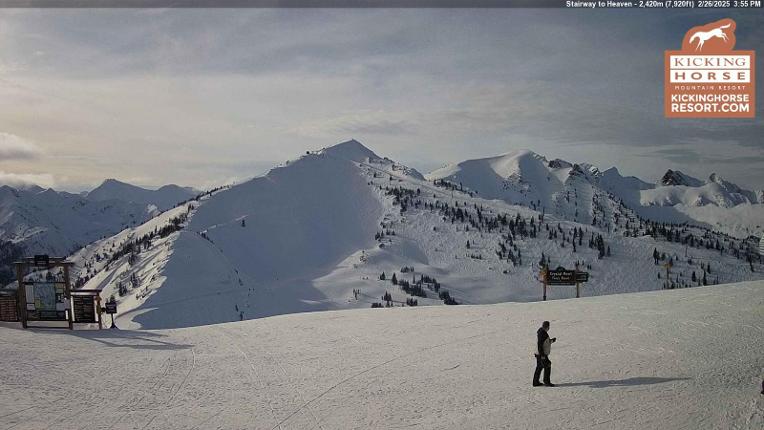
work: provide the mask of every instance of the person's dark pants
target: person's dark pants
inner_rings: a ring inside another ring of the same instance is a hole
[[[536,355],[537,365],[534,373],[533,384],[539,384],[539,378],[543,369],[544,372],[544,384],[551,384],[550,378],[551,370],[551,362],[547,357]]]

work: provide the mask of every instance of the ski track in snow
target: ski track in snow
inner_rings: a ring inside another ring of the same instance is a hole
[[[74,331],[14,328],[0,324],[0,359],[5,366],[0,376],[0,429],[275,429],[396,428],[454,429],[476,428],[595,429],[756,429],[764,427],[764,399],[760,392],[764,364],[761,322],[764,311],[764,281],[747,283],[544,302],[470,306],[370,309],[284,315],[240,322],[158,331]],[[552,320],[551,336],[559,338],[552,348],[552,378],[558,388],[531,388],[535,331],[542,319]]]

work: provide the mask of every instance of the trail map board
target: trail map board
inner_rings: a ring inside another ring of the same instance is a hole
[[[62,282],[26,282],[25,287],[27,320],[54,321],[67,321],[66,310],[67,306],[65,292],[65,284]]]
[[[28,329],[28,322],[32,321],[41,322],[67,322],[68,329],[73,329],[73,322],[70,299],[71,295],[70,270],[74,263],[63,257],[51,257],[47,255],[36,255],[32,257],[27,257],[13,263],[16,269],[18,289],[19,316],[23,327]],[[52,328],[61,326],[57,324],[47,326]],[[58,272],[51,280],[52,271]],[[41,274],[45,279],[38,280]],[[37,323],[35,326],[40,327]]]
[[[85,296],[75,295],[73,298],[73,305],[75,322],[82,323],[96,323],[95,301],[93,296]]]

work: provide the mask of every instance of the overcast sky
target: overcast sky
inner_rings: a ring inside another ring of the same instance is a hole
[[[663,117],[663,50],[680,48],[682,36],[691,27],[730,16],[737,20],[737,48],[758,50],[757,70],[763,70],[764,14],[759,12],[692,11],[490,10],[401,9],[307,10],[281,9],[20,10],[0,9],[0,183],[32,182],[72,191],[90,188],[111,177],[146,186],[174,183],[204,188],[261,174],[273,165],[353,137],[380,154],[427,171],[449,163],[527,148],[551,158],[590,163],[654,182],[669,167],[705,179],[712,171],[747,188],[764,189],[764,128],[761,83],[757,92],[757,120],[668,120]]]

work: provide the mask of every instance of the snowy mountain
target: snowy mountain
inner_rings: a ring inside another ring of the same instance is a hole
[[[108,180],[90,193],[75,194],[32,186],[21,188],[0,185],[0,269],[0,286],[15,278],[10,269],[10,263],[21,256],[35,254],[66,255],[98,239],[112,235],[126,228],[140,225],[155,215],[194,195],[191,190],[170,185],[155,191],[147,190],[112,180]]]
[[[179,202],[186,200],[198,194],[198,191],[188,187],[182,187],[172,184],[163,186],[156,190],[151,190],[139,187],[112,179],[107,179],[99,186],[85,195],[88,199],[94,201],[117,200],[128,202],[140,203],[146,205],[154,205],[160,210],[166,210],[173,207]]]
[[[540,303],[378,309],[300,314],[174,330],[142,331],[117,330],[87,331],[22,330],[0,325],[3,398],[0,428],[161,429],[395,429],[590,429],[763,429],[764,410],[760,392],[764,342],[761,332],[764,282],[751,283],[596,297]],[[542,320],[551,320],[551,335],[557,339],[551,350],[553,388],[531,386],[535,332]],[[86,404],[73,408],[70,401],[74,392]],[[98,374],[98,383],[82,375]]]
[[[552,168],[544,158],[529,152],[465,163],[446,176],[492,184],[495,178],[503,178],[502,185],[476,194],[464,185],[440,179],[428,182],[416,171],[372,152],[354,140],[302,156],[250,181],[205,194],[142,225],[86,246],[72,257],[77,263],[78,286],[103,289],[103,297],[117,296],[120,306],[119,324],[125,327],[158,328],[184,327],[297,312],[395,305],[473,304],[541,300],[540,261],[551,267],[579,268],[591,274],[582,290],[584,296],[673,288],[761,279],[764,271],[752,239],[738,239],[705,227],[663,224],[641,218],[595,183],[603,174],[591,166],[560,163]],[[554,287],[547,294],[553,299],[574,297],[575,288]],[[511,204],[497,195],[518,198],[524,205]],[[635,185],[635,179],[621,178],[623,183]],[[667,275],[664,264],[673,263]]]
[[[4,251],[0,256],[0,285],[14,278],[10,272],[10,263],[23,254],[47,253],[53,255],[65,255],[94,240],[111,235],[122,229],[143,223],[151,214],[145,205],[112,200],[104,201],[91,201],[79,195],[35,188],[19,190],[8,186],[0,186],[0,242]]]
[[[761,191],[745,190],[713,174],[704,182],[678,171],[668,170],[657,185],[632,177],[623,177],[615,167],[604,171],[588,164],[576,164],[557,159],[549,161],[544,157],[527,150],[521,150],[494,157],[466,161],[439,169],[427,175],[427,179],[447,182],[488,199],[498,199],[548,212],[569,220],[587,223],[596,221],[605,225],[612,222],[606,206],[624,205],[636,215],[653,221],[676,223],[694,223],[734,235],[741,238],[764,233],[764,208]]]
[[[665,186],[675,186],[679,185],[693,187],[698,187],[703,185],[703,182],[697,179],[690,176],[686,175],[681,172],[677,170],[676,171],[669,169],[660,180],[660,185]]]

